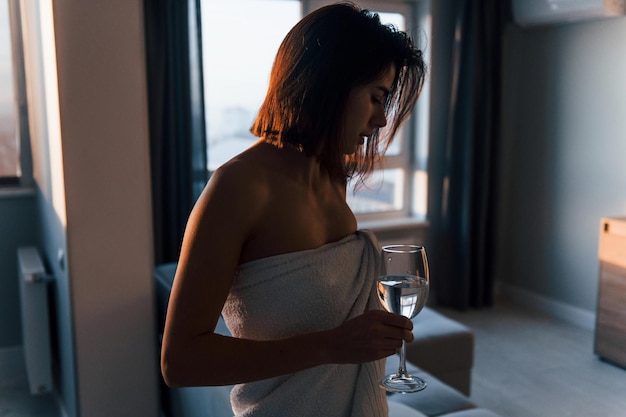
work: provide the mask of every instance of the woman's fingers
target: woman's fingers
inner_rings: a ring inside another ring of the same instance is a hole
[[[379,310],[367,312],[344,323],[332,331],[333,349],[335,353],[337,363],[360,363],[380,359],[395,353],[397,349],[401,347],[403,340],[409,342],[413,340],[412,327],[412,322],[405,317]]]

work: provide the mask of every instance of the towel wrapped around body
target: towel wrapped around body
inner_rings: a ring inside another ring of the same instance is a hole
[[[246,263],[240,266],[222,312],[232,336],[257,340],[270,340],[335,328],[345,321],[379,306],[373,286],[380,263],[377,241],[370,231],[359,231],[336,242],[327,244],[319,248],[269,257]],[[289,416],[386,417],[388,413],[385,392],[377,385],[384,372],[384,360],[361,364],[327,364],[290,374],[255,382],[236,385],[231,393],[231,403],[236,416],[246,417],[257,416]]]

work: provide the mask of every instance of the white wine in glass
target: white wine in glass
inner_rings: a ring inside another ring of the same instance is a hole
[[[387,311],[405,316],[410,319],[416,316],[422,309],[426,303],[429,291],[429,273],[425,247],[414,245],[390,245],[382,247],[382,270],[377,282],[377,294],[382,305]],[[381,380],[381,387],[388,391],[403,393],[416,392],[425,389],[428,384],[420,378],[409,375],[406,369],[405,348],[404,340],[400,352],[400,364],[397,373],[387,376]]]

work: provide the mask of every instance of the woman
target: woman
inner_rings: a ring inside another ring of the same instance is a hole
[[[377,15],[350,4],[339,4],[318,9],[301,20],[286,36],[276,56],[267,95],[251,131],[261,140],[216,170],[190,214],[169,304],[162,349],[162,373],[169,386],[237,385],[230,396],[236,415],[387,415],[385,396],[377,386],[383,358],[394,354],[403,341],[412,341],[411,320],[373,308],[372,292],[377,266],[377,245],[369,233],[357,231],[357,221],[345,201],[347,180],[356,175],[364,179],[412,110],[424,81],[425,67],[421,54],[406,34],[381,24]],[[233,337],[214,333],[221,314]]]

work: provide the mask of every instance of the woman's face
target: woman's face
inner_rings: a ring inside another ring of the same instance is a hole
[[[348,97],[343,124],[343,135],[341,138],[344,154],[354,154],[359,146],[364,144],[365,138],[371,136],[375,130],[385,126],[387,123],[384,105],[388,94],[392,86],[396,73],[395,66],[391,65],[380,78],[370,83],[353,88]]]

